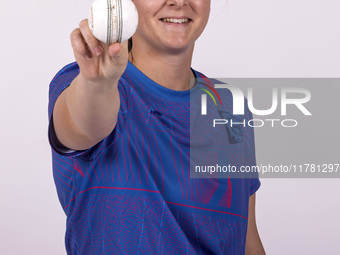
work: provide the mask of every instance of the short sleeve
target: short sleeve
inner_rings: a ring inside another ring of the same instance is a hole
[[[253,166],[257,166],[256,159],[256,153],[255,142],[254,127],[249,126],[251,125],[246,125],[246,131],[247,143],[249,147],[249,156],[250,160],[249,165]],[[253,172],[255,173],[250,173],[248,178],[249,182],[249,196],[253,195],[260,187],[261,185],[258,172]],[[247,120],[247,122],[252,119],[253,119],[253,116],[248,107],[247,101],[245,98],[245,107],[246,111],[245,116]]]
[[[65,154],[75,152],[75,150],[72,150],[63,145],[59,140],[56,135],[53,122],[53,118],[52,115],[50,121],[49,125],[48,136],[51,147],[56,151],[60,153],[58,154],[65,153]]]
[[[260,182],[259,178],[252,178],[254,179],[250,179],[250,183],[249,196],[253,195],[260,187],[261,186],[261,182]]]
[[[120,109],[118,115],[117,122],[115,127],[111,134],[100,142],[92,147],[86,150],[79,151],[75,150],[71,150],[66,147],[59,142],[55,134],[54,129],[52,116],[53,114],[53,109],[59,95],[71,84],[74,79],[79,73],[79,65],[75,62],[65,66],[65,67],[60,70],[52,80],[50,84],[49,91],[49,96],[48,115],[49,119],[48,136],[49,142],[51,147],[53,151],[59,155],[71,158],[79,158],[85,160],[93,160],[96,158],[105,150],[111,145],[113,144],[117,137],[120,137],[125,127],[127,110],[126,89],[126,83],[120,79],[118,86],[120,97]]]

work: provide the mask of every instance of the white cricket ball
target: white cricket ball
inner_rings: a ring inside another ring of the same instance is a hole
[[[93,35],[99,40],[105,43],[110,44],[116,42],[120,42],[128,40],[135,32],[137,28],[138,22],[138,14],[136,8],[134,4],[131,0],[95,0],[92,4],[89,12],[89,16],[88,21],[90,29]]]

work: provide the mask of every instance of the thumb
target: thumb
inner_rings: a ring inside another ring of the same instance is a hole
[[[125,42],[117,43],[117,42],[110,45],[108,49],[108,53],[111,58],[119,60],[117,59],[119,59],[123,56],[122,55],[126,54],[128,50],[128,41],[123,41]]]

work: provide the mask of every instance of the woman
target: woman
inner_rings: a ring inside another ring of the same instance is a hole
[[[233,179],[226,184],[208,179],[202,187],[197,180],[189,178],[189,92],[197,86],[194,78],[203,75],[190,68],[195,41],[206,27],[210,10],[210,0],[134,0],[139,16],[138,28],[132,39],[133,48],[128,52],[128,42],[104,45],[93,37],[85,20],[71,33],[71,42],[76,60],[58,73],[51,83],[49,110],[50,121],[49,136],[52,147],[54,177],[60,201],[67,216],[66,248],[69,254],[265,254],[255,224],[255,192],[260,185],[258,180],[243,180],[242,185]],[[229,200],[224,196],[228,193]]]

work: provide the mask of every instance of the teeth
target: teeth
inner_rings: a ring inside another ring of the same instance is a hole
[[[185,18],[181,19],[167,18],[166,18],[161,19],[165,22],[172,23],[185,23],[189,21],[189,19]]]

